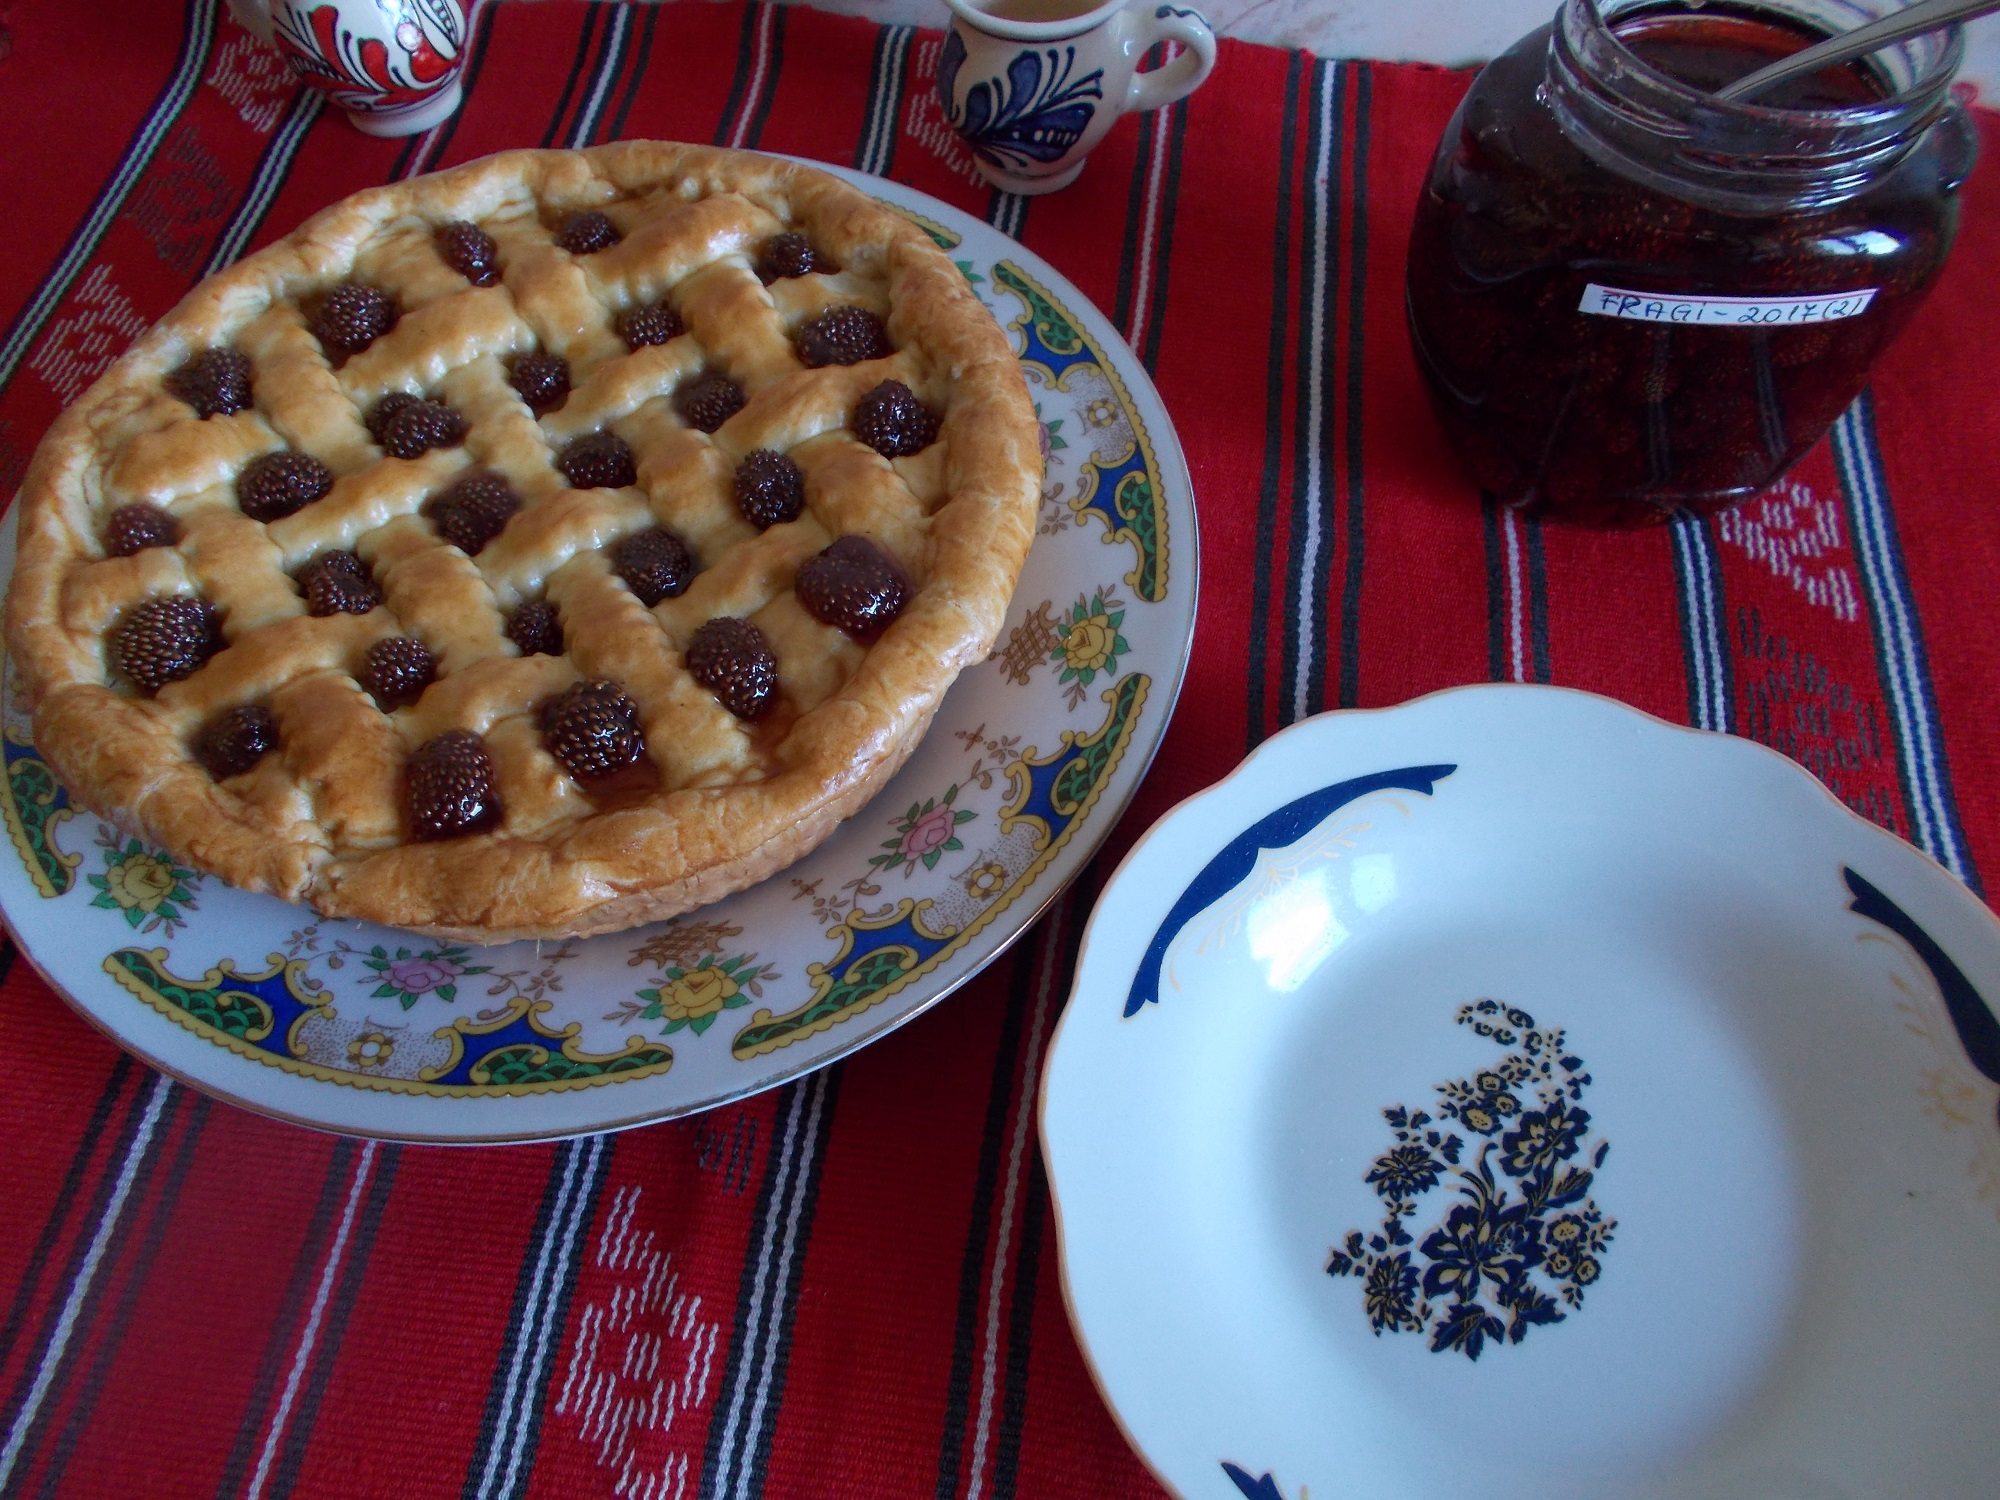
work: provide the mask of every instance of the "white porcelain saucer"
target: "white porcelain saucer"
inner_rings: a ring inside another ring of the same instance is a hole
[[[1988,1499],[2000,1490],[2000,1021],[2000,923],[1926,856],[1849,812],[1796,764],[1747,741],[1672,727],[1607,699],[1553,688],[1455,689],[1382,712],[1326,714],[1274,737],[1229,778],[1168,814],[1130,854],[1099,902],[1045,1075],[1042,1128],[1072,1319],[1106,1397],[1137,1450],[1180,1495],[1287,1500],[1632,1496],[1743,1500]]]

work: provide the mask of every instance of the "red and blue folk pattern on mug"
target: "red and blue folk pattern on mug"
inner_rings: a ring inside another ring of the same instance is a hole
[[[297,73],[324,89],[342,107],[379,113],[412,107],[426,102],[452,78],[464,41],[464,15],[455,0],[377,0],[387,37],[359,34],[343,20],[340,6],[329,3],[312,6],[278,3],[271,8],[276,39]]]
[[[1591,1115],[1578,1105],[1591,1080],[1581,1060],[1567,1051],[1562,1029],[1538,1027],[1530,1013],[1489,998],[1460,1007],[1456,1021],[1510,1051],[1490,1068],[1437,1086],[1437,1115],[1399,1105],[1383,1110],[1395,1142],[1364,1175],[1386,1206],[1380,1230],[1370,1236],[1353,1230],[1328,1261],[1327,1274],[1363,1280],[1363,1307],[1375,1332],[1428,1332],[1433,1352],[1456,1351],[1476,1361],[1488,1340],[1519,1343],[1535,1325],[1561,1322],[1598,1278],[1615,1225],[1588,1194],[1610,1148],[1590,1133]],[[1458,1200],[1420,1244],[1405,1226],[1424,1197],[1449,1182]],[[1466,1141],[1445,1122],[1454,1122],[1474,1138],[1469,1162]]]

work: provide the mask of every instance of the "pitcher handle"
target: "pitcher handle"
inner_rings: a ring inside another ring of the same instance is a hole
[[[1141,53],[1157,42],[1171,40],[1180,43],[1184,51],[1171,62],[1150,72],[1135,74],[1129,86],[1126,107],[1147,112],[1174,103],[1196,89],[1212,71],[1216,58],[1216,40],[1206,20],[1196,11],[1164,2],[1158,5],[1150,22],[1141,22]]]

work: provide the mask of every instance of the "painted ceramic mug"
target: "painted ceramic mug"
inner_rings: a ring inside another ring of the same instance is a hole
[[[983,176],[1003,190],[1028,194],[1053,192],[1075,181],[1089,152],[1126,110],[1153,110],[1177,102],[1206,79],[1215,61],[1215,37],[1199,13],[1172,4],[1105,0],[945,0],[955,16],[938,66],[937,89],[947,120],[972,151]],[[1137,67],[1151,46],[1169,40],[1182,44],[1183,54],[1161,68],[1141,74]]]
[[[231,11],[245,28],[280,50],[303,81],[322,90],[345,111],[356,128],[373,136],[402,136],[425,130],[449,117],[461,103],[460,71],[467,30],[465,6],[458,0],[229,0]]]

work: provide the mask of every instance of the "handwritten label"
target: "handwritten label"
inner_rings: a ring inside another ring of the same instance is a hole
[[[1578,307],[1582,313],[1649,322],[1708,326],[1779,327],[1829,322],[1855,316],[1867,308],[1879,289],[1869,288],[1813,297],[1682,297],[1655,292],[1642,292],[1588,284]]]

